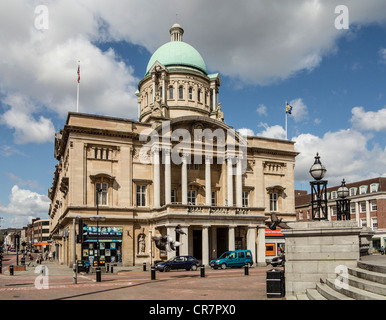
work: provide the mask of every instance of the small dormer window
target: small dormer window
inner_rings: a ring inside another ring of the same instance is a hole
[[[360,186],[360,194],[365,194],[367,191],[367,187],[369,186],[365,185],[361,185],[363,186]]]
[[[349,189],[349,192],[350,196],[355,196],[357,193],[357,188],[353,187]]]
[[[370,191],[371,193],[376,192],[378,192],[378,188],[379,184],[378,183],[374,183],[370,185]]]

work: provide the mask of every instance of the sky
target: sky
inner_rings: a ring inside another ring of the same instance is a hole
[[[295,171],[295,188],[309,190],[309,171],[317,151],[327,170],[326,179],[331,187],[339,185],[343,177],[347,183],[386,175],[386,94],[385,87],[386,65],[386,2],[382,0],[290,0],[221,0],[108,1],[96,0],[1,0],[0,5],[0,205],[0,227],[23,227],[35,217],[48,218],[49,199],[46,192],[52,185],[56,162],[54,158],[54,134],[64,127],[68,112],[76,112],[77,65],[80,60],[81,70],[79,112],[113,116],[137,120],[137,105],[135,93],[139,81],[143,78],[148,61],[156,49],[170,40],[169,29],[177,21],[184,29],[184,41],[195,47],[203,57],[209,73],[220,73],[221,83],[219,98],[226,123],[244,134],[285,139],[285,101],[293,107],[292,114],[287,116],[287,139],[295,142],[295,150],[300,153],[296,158]]]

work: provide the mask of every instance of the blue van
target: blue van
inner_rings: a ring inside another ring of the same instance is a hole
[[[219,258],[211,260],[210,265],[211,267],[215,269],[219,268],[224,269],[228,267],[241,267],[248,264],[249,268],[253,263],[252,252],[249,250],[236,250],[234,251],[228,251],[222,254]]]

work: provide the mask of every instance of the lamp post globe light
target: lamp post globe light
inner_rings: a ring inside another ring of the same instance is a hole
[[[309,171],[311,176],[316,180],[310,181],[311,189],[311,198],[312,216],[312,220],[327,220],[327,181],[323,179],[327,171],[325,167],[321,163],[319,154],[317,153],[315,157],[315,160]]]
[[[341,185],[337,191],[338,197],[337,201],[336,199],[337,215],[337,220],[350,220],[350,200],[346,198],[349,194],[349,190],[346,186],[345,181],[343,178]]]

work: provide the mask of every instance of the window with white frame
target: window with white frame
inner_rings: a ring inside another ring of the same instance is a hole
[[[299,218],[297,219],[302,220],[303,220],[303,212],[301,209],[299,212]]]
[[[108,184],[106,183],[96,183],[95,186],[95,198],[96,204],[98,201],[98,205],[108,205]]]
[[[370,185],[370,191],[371,193],[376,192],[378,192],[378,188],[379,184],[378,183],[374,183]]]
[[[146,206],[147,187],[146,185],[145,185],[137,185],[136,190],[136,194],[137,206]]]
[[[350,206],[350,213],[352,214],[356,214],[356,212],[355,203],[351,203]]]
[[[365,218],[364,218],[360,220],[361,224],[361,227],[367,227],[367,222]]]
[[[278,194],[276,193],[271,193],[270,196],[270,211],[278,211]]]
[[[217,195],[216,191],[212,191],[211,194],[211,202],[212,206],[216,206],[217,204]]]
[[[171,201],[172,203],[176,203],[177,201],[177,191],[176,189],[172,189],[171,192]]]
[[[244,207],[248,207],[249,205],[249,191],[243,191],[242,194],[242,206]]]
[[[372,200],[370,203],[371,212],[372,211],[377,211],[377,200]]]
[[[195,205],[196,203],[197,191],[195,190],[188,190],[188,194],[187,197],[188,203]]]
[[[331,199],[336,199],[337,197],[337,191],[332,191],[331,194]]]
[[[349,189],[349,195],[351,196],[355,196],[357,192],[357,188],[355,187],[353,187]]]
[[[331,210],[330,208],[331,212],[331,216],[336,216],[337,212],[337,210],[336,206],[331,206]]]
[[[371,228],[374,230],[378,229],[378,226],[377,217],[372,217],[371,220]]]
[[[361,185],[363,186],[360,186],[360,189],[359,194],[365,194],[367,191],[367,187],[369,186],[365,185]]]
[[[366,211],[366,202],[360,202],[360,213],[365,213]]]

